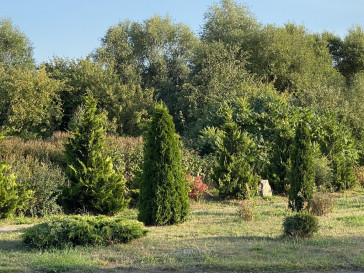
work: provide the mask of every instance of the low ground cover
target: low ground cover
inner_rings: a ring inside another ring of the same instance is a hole
[[[350,193],[335,194],[335,208],[328,215],[319,217],[319,232],[311,239],[290,239],[282,236],[283,232],[282,224],[284,217],[292,214],[287,208],[287,198],[274,196],[271,200],[253,199],[255,216],[253,221],[247,223],[237,216],[238,202],[207,201],[192,203],[190,216],[187,222],[178,225],[159,227],[149,227],[149,232],[147,236],[126,244],[92,247],[79,247],[64,249],[52,249],[44,251],[27,248],[20,238],[24,231],[22,223],[28,224],[32,221],[17,218],[0,221],[0,272],[94,272],[167,271],[228,272],[235,271],[270,272],[317,271],[337,271],[342,270],[353,271],[364,271],[364,196]],[[136,219],[138,211],[130,209],[124,212],[124,218]],[[36,219],[40,223],[43,219]]]

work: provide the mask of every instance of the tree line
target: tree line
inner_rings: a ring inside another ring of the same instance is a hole
[[[85,113],[82,103],[87,93],[96,98],[98,111],[103,113],[106,133],[122,136],[140,136],[148,125],[155,105],[162,102],[167,106],[184,144],[196,150],[203,159],[213,155],[223,161],[228,157],[231,164],[250,172],[243,181],[255,181],[257,177],[269,178],[276,193],[288,190],[294,138],[299,121],[303,120],[307,123],[313,147],[316,186],[324,189],[339,190],[351,187],[355,184],[353,166],[364,163],[364,142],[362,129],[364,120],[364,30],[359,26],[353,26],[343,38],[328,32],[312,33],[303,26],[289,23],[282,26],[262,25],[245,5],[229,0],[222,0],[208,8],[200,34],[196,35],[187,25],[175,22],[169,17],[154,16],[141,22],[123,21],[109,28],[101,41],[101,45],[83,59],[54,58],[37,66],[33,58],[31,42],[9,19],[0,20],[0,126],[7,134],[28,139],[49,137],[56,131],[69,131]],[[214,181],[226,181],[226,177],[219,174],[228,171],[230,179],[244,171],[227,166],[214,172]],[[237,196],[248,196],[249,187],[233,194]],[[219,189],[229,195],[229,186],[221,185]]]

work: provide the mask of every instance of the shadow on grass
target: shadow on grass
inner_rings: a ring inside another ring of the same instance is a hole
[[[12,251],[13,253],[14,251],[21,252],[29,252],[29,248],[28,250],[25,245],[22,241],[21,239],[5,240],[7,239],[0,239],[0,252]]]

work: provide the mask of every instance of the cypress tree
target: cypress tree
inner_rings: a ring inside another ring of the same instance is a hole
[[[301,211],[304,207],[304,203],[310,200],[312,196],[313,192],[315,173],[313,163],[313,154],[312,147],[309,130],[306,122],[302,121],[298,124],[295,135],[294,142],[293,150],[291,156],[290,184],[289,199],[289,207],[293,210],[297,211]]]
[[[103,126],[104,116],[101,114],[97,114],[96,100],[90,96],[85,98],[85,112],[80,122],[72,133],[74,138],[69,138],[68,142],[65,146],[65,151],[67,163],[67,167],[66,174],[70,183],[63,189],[61,200],[63,206],[67,212],[86,212],[96,214],[113,214],[124,209],[128,203],[124,196],[125,186],[125,180],[122,175],[115,172],[113,166],[111,158],[103,154],[104,132]]]
[[[258,180],[251,166],[252,161],[249,156],[254,145],[251,139],[246,135],[241,133],[236,124],[231,119],[223,125],[223,130],[224,134],[223,138],[216,142],[219,150],[218,162],[214,167],[212,178],[213,179],[221,197],[226,198],[231,198],[248,199],[256,193]]]
[[[189,210],[188,190],[187,188],[186,179],[181,166],[181,156],[179,148],[179,141],[175,132],[175,127],[171,116],[170,116],[166,107],[162,105],[157,105],[154,110],[151,123],[145,137],[144,148],[144,155],[143,172],[140,184],[139,211],[138,219],[148,225],[168,225],[183,222],[187,217]]]

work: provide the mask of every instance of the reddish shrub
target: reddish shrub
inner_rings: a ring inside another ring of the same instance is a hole
[[[190,182],[190,188],[189,197],[195,199],[196,201],[204,198],[206,194],[208,187],[206,184],[204,184],[201,176],[198,176],[194,177],[190,175],[185,176],[187,177],[187,178]]]

